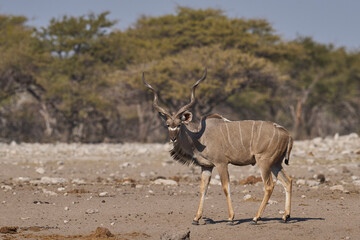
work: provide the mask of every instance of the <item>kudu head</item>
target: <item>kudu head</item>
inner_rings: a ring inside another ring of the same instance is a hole
[[[205,80],[207,73],[207,69],[205,68],[203,76],[192,86],[190,103],[182,107],[175,113],[171,114],[166,110],[158,105],[158,95],[155,89],[149,84],[145,81],[144,72],[142,78],[144,85],[152,91],[154,95],[153,106],[158,111],[160,116],[164,119],[168,128],[170,140],[173,142],[176,142],[182,125],[191,122],[192,118],[192,114],[189,110],[195,103],[195,90],[199,83]]]

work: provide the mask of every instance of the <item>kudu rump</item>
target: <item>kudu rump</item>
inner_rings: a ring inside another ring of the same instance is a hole
[[[149,84],[145,81],[144,72],[142,78],[143,82],[147,88],[151,89],[154,95],[153,104],[154,107],[165,121],[168,128],[170,139],[173,144],[173,148],[170,152],[171,156],[176,160],[184,164],[194,164],[200,166],[202,171],[200,188],[201,196],[199,206],[192,224],[198,224],[199,220],[202,216],[204,200],[211,177],[213,168],[216,167],[219,173],[223,190],[226,196],[229,215],[228,222],[233,225],[234,215],[233,207],[231,203],[228,164],[231,164],[240,166],[257,164],[260,169],[265,188],[263,200],[257,213],[253,220],[255,224],[259,220],[272,193],[274,188],[274,184],[272,178],[271,172],[280,180],[286,191],[285,212],[282,218],[285,223],[290,216],[291,200],[292,180],[285,172],[282,166],[282,162],[284,158],[287,165],[288,163],[293,141],[287,130],[279,125],[271,122],[247,120],[248,121],[230,121],[216,113],[202,118],[199,124],[192,123],[192,114],[189,110],[195,104],[195,88],[206,78],[207,70],[205,69],[203,76],[193,86],[191,92],[191,99],[190,103],[184,106],[174,114],[171,114],[166,110],[158,105],[158,96],[156,90]]]

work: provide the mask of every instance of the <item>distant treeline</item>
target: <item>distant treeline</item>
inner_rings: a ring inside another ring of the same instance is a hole
[[[196,10],[179,6],[174,14],[157,17],[141,16],[136,23],[125,31],[114,29],[116,22],[108,19],[108,12],[77,17],[66,16],[52,19],[46,28],[35,28],[27,25],[27,19],[22,16],[0,15],[0,141],[51,142],[118,142],[133,141],[150,142],[167,140],[166,130],[157,114],[152,108],[152,94],[141,83],[141,73],[145,72],[146,79],[159,91],[161,104],[172,112],[189,102],[191,85],[202,76],[204,68],[208,69],[207,78],[196,91],[198,101],[194,109],[195,118],[211,112],[217,112],[232,120],[259,119],[277,122],[289,129],[296,138],[302,138],[360,132],[360,52],[318,43],[308,37],[301,37],[292,41],[285,41],[265,19],[228,18],[221,10],[214,9]]]

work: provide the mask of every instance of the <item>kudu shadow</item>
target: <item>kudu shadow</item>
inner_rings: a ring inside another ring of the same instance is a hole
[[[294,217],[296,218],[291,218],[285,223],[283,222],[282,218],[262,218],[255,224],[253,225],[262,225],[267,224],[272,222],[288,224],[292,224],[301,222],[312,221],[323,221],[326,219],[324,218],[315,218],[303,217],[305,218],[299,217]],[[207,224],[215,224],[228,223],[228,221],[226,220],[222,220],[216,221],[210,218],[208,218],[204,217],[203,219],[206,225]],[[240,219],[234,220],[232,225],[238,225],[246,223],[253,224],[253,220],[252,218],[248,218],[246,219]]]
[[[186,132],[190,137],[192,140],[195,147],[199,152],[203,152],[206,147],[206,146],[200,143],[199,140],[202,136],[206,129],[206,121],[208,117],[211,118],[220,118],[220,117],[216,115],[210,114],[211,115],[204,116],[201,118],[200,123],[200,128],[197,132],[193,132],[186,128]]]
[[[199,140],[202,136],[205,131],[206,127],[206,120],[207,116],[203,117],[202,116],[200,123],[201,121],[201,127],[198,132],[193,132],[186,128],[186,132],[190,137],[192,140],[195,147],[199,152],[203,152],[206,147],[206,146],[200,143]]]

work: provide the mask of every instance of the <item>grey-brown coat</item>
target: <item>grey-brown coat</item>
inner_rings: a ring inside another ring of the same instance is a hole
[[[154,107],[166,121],[168,127],[170,139],[173,143],[173,148],[170,152],[171,156],[176,160],[184,164],[196,164],[202,168],[201,184],[200,187],[201,196],[197,213],[192,223],[197,224],[202,215],[205,196],[210,181],[213,168],[216,167],[219,173],[223,189],[227,199],[229,215],[229,223],[233,223],[234,215],[231,200],[228,168],[228,164],[241,166],[250,164],[259,166],[265,187],[265,192],[263,200],[257,213],[253,220],[255,223],[259,220],[272,193],[274,187],[271,172],[282,182],[286,192],[285,211],[282,220],[287,221],[290,216],[291,202],[291,178],[287,175],[282,167],[282,162],[285,157],[285,163],[288,164],[289,158],[293,143],[292,138],[286,129],[279,125],[271,122],[250,120],[246,121],[230,121],[223,117],[217,114],[206,116],[202,118],[199,124],[192,123],[192,114],[189,110],[193,105],[195,101],[195,90],[198,84],[206,78],[206,68],[203,77],[196,82],[192,89],[190,103],[181,108],[178,112],[172,115],[167,111],[158,105],[158,97],[156,91],[145,80],[143,74],[143,81],[146,86],[154,92]]]

